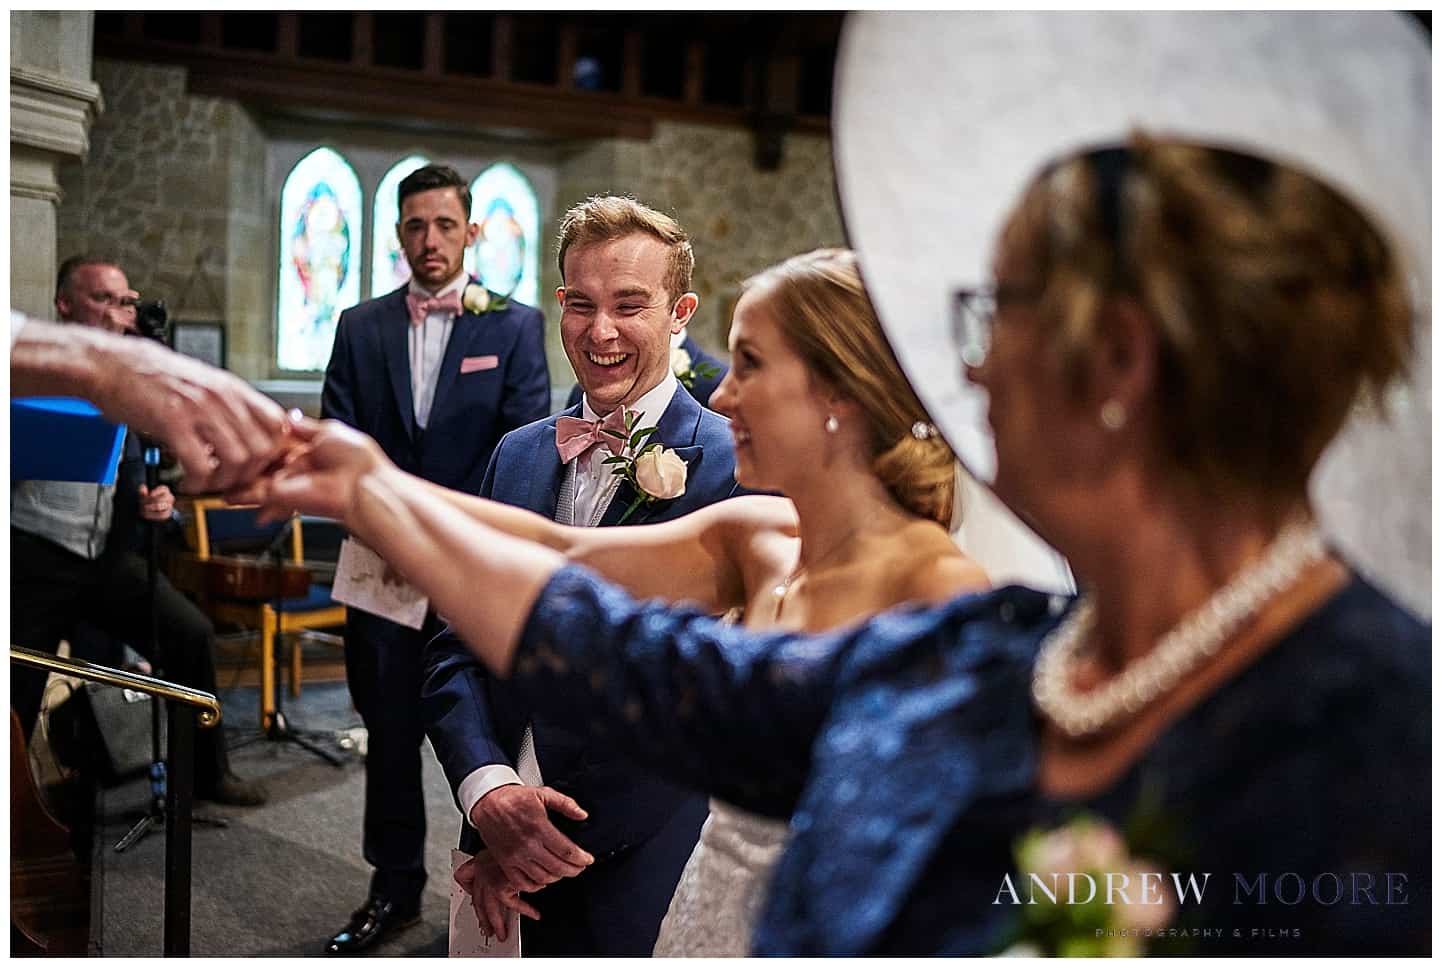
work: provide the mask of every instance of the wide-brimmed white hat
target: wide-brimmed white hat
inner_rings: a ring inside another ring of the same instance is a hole
[[[1420,351],[1412,383],[1393,394],[1390,424],[1356,417],[1329,452],[1314,485],[1325,525],[1347,550],[1421,612],[1430,612],[1430,41],[1410,16],[1391,12],[976,12],[930,13],[867,12],[848,17],[838,59],[833,138],[839,191],[850,245],[857,249],[871,296],[904,368],[963,461],[983,482],[992,478],[995,460],[981,391],[965,383],[949,331],[952,292],[989,281],[991,248],[1003,218],[1043,164],[1091,146],[1120,142],[1134,129],[1230,147],[1298,167],[1325,180],[1367,211],[1397,245],[1413,276]]]

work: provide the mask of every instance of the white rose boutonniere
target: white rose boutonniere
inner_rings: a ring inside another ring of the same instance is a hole
[[[670,361],[672,372],[687,390],[694,389],[695,382],[698,378],[703,379],[712,377],[720,372],[718,368],[708,363],[694,365],[691,355],[682,346],[674,346],[671,351]]]
[[[684,494],[687,477],[687,464],[671,449],[659,448],[642,454],[636,460],[636,478],[639,489],[658,499],[673,499]]]
[[[505,308],[508,301],[505,297],[491,292],[483,286],[473,282],[467,285],[463,291],[462,302],[463,308],[474,314],[479,315]]]
[[[612,473],[630,482],[636,491],[636,496],[618,522],[623,525],[641,505],[659,500],[671,500],[684,494],[687,480],[687,466],[675,451],[665,447],[658,441],[646,442],[659,430],[655,426],[639,429],[635,427],[638,417],[637,412],[627,412],[624,416],[625,432],[610,430],[604,431],[622,441],[622,451],[605,459],[604,463],[612,466]]]

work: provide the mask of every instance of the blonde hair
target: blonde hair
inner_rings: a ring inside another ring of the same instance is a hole
[[[743,281],[741,290],[757,292],[776,319],[787,342],[814,375],[856,403],[866,416],[873,455],[871,469],[897,502],[909,512],[950,527],[953,515],[955,454],[934,427],[891,350],[864,287],[855,253],[842,249],[821,249],[788,259]],[[915,437],[912,428],[919,423],[925,424],[929,436]]]
[[[1157,442],[1169,470],[1196,487],[1242,493],[1286,504],[1304,497],[1311,470],[1361,394],[1377,402],[1385,385],[1404,368],[1412,349],[1412,313],[1400,269],[1385,238],[1356,207],[1329,186],[1295,169],[1225,149],[1135,134],[1124,149],[1098,150],[1064,160],[1042,173],[1029,189],[1003,236],[1044,288],[1040,308],[1073,393],[1083,392],[1084,356],[1098,338],[1100,309],[1108,296],[1119,292],[1136,298],[1156,323],[1158,344],[1156,404],[1162,428]]]
[[[694,258],[688,235],[673,218],[626,196],[602,195],[591,197],[569,209],[562,218],[557,242],[557,263],[564,285],[566,252],[573,247],[617,239],[636,233],[649,234],[670,248],[665,276],[663,282],[672,301],[690,290]]]

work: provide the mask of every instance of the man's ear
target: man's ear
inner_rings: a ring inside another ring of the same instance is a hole
[[[558,305],[564,309],[565,297],[566,290],[564,286],[558,286],[555,293]]]
[[[69,293],[64,291],[56,293],[54,303],[57,314],[57,318],[64,320],[70,317],[73,306]]]
[[[465,248],[469,248],[475,243],[480,231],[480,224],[472,221],[467,224]]]
[[[678,298],[673,308],[673,319],[671,329],[672,334],[681,332],[682,328],[687,325],[699,306],[699,298],[695,292],[687,292]]]

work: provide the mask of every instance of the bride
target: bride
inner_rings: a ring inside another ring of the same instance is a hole
[[[731,611],[746,628],[820,632],[841,628],[905,603],[937,604],[988,585],[984,571],[958,549],[947,531],[953,517],[956,457],[932,425],[886,342],[850,250],[822,249],[786,260],[746,281],[729,336],[733,366],[709,404],[732,420],[737,481],[749,489],[786,495],[732,498],[669,522],[638,527],[578,528],[562,526],[534,513],[433,486],[429,489],[490,526],[563,552],[641,598],[687,601],[714,615]],[[786,826],[713,800],[711,813],[673,899],[655,950],[658,955],[744,955],[770,870],[784,843]]]

